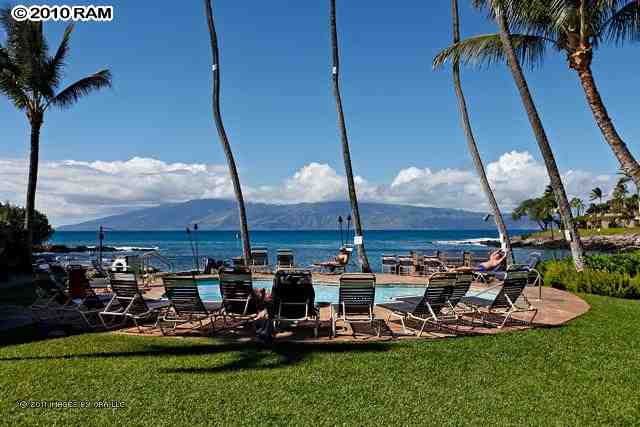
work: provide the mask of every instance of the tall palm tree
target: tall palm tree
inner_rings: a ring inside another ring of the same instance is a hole
[[[499,207],[487,177],[472,128],[465,98],[461,83],[460,74],[460,66],[458,57],[453,59],[453,79],[456,95],[458,99],[459,109],[461,121],[467,141],[468,148],[480,179],[481,186],[487,199],[501,237],[501,241],[508,257],[507,264],[513,264],[514,260],[509,237],[508,232]],[[452,0],[452,10],[453,44],[460,42],[460,31],[458,1]]]
[[[371,271],[364,244],[363,237],[363,231],[360,216],[355,185],[352,168],[350,152],[347,132],[341,98],[339,82],[339,56],[336,21],[336,4],[335,0],[330,0],[330,25],[333,67],[332,72],[333,90],[336,101],[336,105],[338,116],[338,122],[342,145],[342,149],[349,196],[354,224],[355,234],[354,244],[356,248],[363,273]]]
[[[579,197],[574,197],[570,202],[572,208],[576,210],[576,216],[581,216],[582,211],[583,211],[585,206],[582,200],[583,199],[577,198]]]
[[[599,200],[599,205],[593,204],[594,207],[593,212],[593,216],[596,217],[598,213],[599,213],[601,208],[600,205],[602,205],[603,192],[601,188],[600,187],[596,187],[591,190],[589,197],[590,201],[594,201]]]
[[[636,185],[640,186],[640,166],[619,134],[605,106],[595,81],[591,65],[593,60],[594,50],[608,42],[621,45],[628,41],[636,41],[640,39],[640,2],[636,0],[504,0],[506,13],[516,27],[524,32],[520,34],[512,34],[512,39],[516,49],[522,58],[534,65],[542,60],[547,47],[552,46],[553,50],[566,53],[569,68],[576,72],[595,121],[622,168],[633,180]],[[467,59],[475,61],[484,56],[486,60],[500,60],[504,58],[498,48],[500,38],[498,34],[469,38],[453,48]],[[477,3],[484,3],[488,0],[473,0]]]
[[[602,204],[603,191],[602,190],[600,187],[596,187],[592,189],[590,193],[590,200],[592,201],[599,200],[600,204]]]
[[[505,57],[517,88],[547,169],[560,214],[565,226],[576,270],[581,272],[584,268],[583,251],[582,245],[556,162],[543,125],[534,102],[520,63],[519,53],[515,50],[519,42],[512,39],[504,0],[473,0],[478,7],[488,5],[499,29],[499,44],[492,40],[492,59]],[[488,58],[486,49],[479,52],[476,48],[471,55],[456,45],[444,50],[434,59],[434,66],[440,66],[451,56],[463,57],[463,52],[472,57],[483,57]]]
[[[627,187],[623,178],[620,178],[617,183],[612,194],[614,203],[620,213],[624,209],[625,199],[628,193]]]
[[[70,41],[74,26],[68,25],[63,34],[62,39],[54,55],[50,56],[47,42],[44,36],[42,22],[14,21],[9,8],[0,9],[0,23],[6,35],[5,45],[0,44],[0,91],[20,110],[25,112],[31,128],[30,137],[30,154],[24,228],[26,229],[28,249],[33,245],[33,231],[35,215],[35,206],[39,161],[40,134],[46,112],[53,107],[64,109],[69,108],[82,98],[95,91],[111,86],[111,71],[105,69],[83,78],[58,91],[63,76],[70,45]]]
[[[621,169],[617,174],[621,176],[620,180],[624,183],[633,182],[636,190],[635,193],[635,200],[639,200],[638,204],[639,203],[637,207],[638,213],[639,216],[640,214],[640,186],[635,182],[630,174],[623,169]]]
[[[250,242],[246,212],[243,196],[236,164],[224,126],[220,109],[220,76],[219,53],[216,30],[214,24],[212,2],[211,0],[204,0],[205,9],[210,37],[210,41],[213,63],[212,67],[213,81],[212,103],[214,119],[221,144],[226,157],[228,167],[234,190],[239,212],[240,231],[243,249],[243,258],[245,265],[249,266],[251,257]]]

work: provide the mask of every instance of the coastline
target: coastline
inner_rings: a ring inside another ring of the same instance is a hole
[[[581,238],[585,250],[593,251],[608,252],[630,251],[640,249],[640,233],[627,233],[623,234],[602,235],[586,236]],[[545,237],[530,237],[516,236],[511,239],[511,243],[512,247],[517,248],[561,249],[569,249],[569,243],[561,236],[555,238]],[[491,240],[486,240],[482,242],[483,245],[495,247],[499,246],[499,242]]]

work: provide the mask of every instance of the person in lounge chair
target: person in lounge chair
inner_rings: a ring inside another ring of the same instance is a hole
[[[312,316],[316,315],[315,300],[315,293],[311,279],[310,272],[307,279],[304,273],[277,271],[275,277],[271,292],[268,292],[263,288],[256,290],[255,297],[257,302],[258,312],[256,319],[256,337],[259,342],[268,344],[272,342],[276,334],[274,321],[280,317],[301,317],[299,300],[306,301],[308,305],[306,312]],[[283,312],[281,305],[288,305]],[[305,312],[304,307],[302,307],[302,316]]]
[[[498,270],[502,264],[506,257],[506,253],[504,250],[500,249],[491,253],[488,261],[479,264],[475,266],[465,267],[460,267],[455,270],[459,271],[488,272],[493,272]]]
[[[324,262],[316,263],[313,264],[314,267],[319,267],[328,270],[333,273],[337,270],[344,272],[349,262],[350,258],[350,252],[345,247],[341,247],[338,254],[333,260]]]

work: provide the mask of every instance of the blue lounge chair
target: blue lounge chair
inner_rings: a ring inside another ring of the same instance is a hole
[[[194,330],[197,325],[204,328],[203,320],[209,320],[209,324],[210,332],[213,333],[215,320],[222,306],[220,302],[204,302],[200,296],[197,283],[193,275],[187,276],[166,276],[162,278],[165,289],[165,295],[168,299],[171,307],[158,317],[156,325],[160,327],[163,335],[165,335],[164,323],[169,323],[172,327],[174,332],[179,324],[190,324]]]
[[[336,323],[340,321],[350,325],[354,336],[355,334],[352,324],[363,323],[367,323],[372,327],[377,323],[377,335],[380,336],[381,330],[379,319],[376,319],[374,314],[375,288],[376,275],[363,273],[345,273],[340,276],[339,299],[338,304],[332,304],[331,309],[332,337],[336,337]]]
[[[397,302],[382,304],[378,305],[390,311],[387,321],[391,321],[391,317],[399,318],[401,322],[403,333],[407,334],[406,320],[412,320],[416,321],[420,324],[420,328],[411,331],[421,337],[427,324],[431,323],[439,325],[444,321],[452,318],[458,320],[457,312],[449,313],[445,310],[451,306],[449,302],[454,290],[458,276],[457,272],[449,272],[447,273],[436,273],[431,276],[423,295],[417,302],[414,298],[410,299],[406,298]]]
[[[479,293],[463,298],[462,302],[471,307],[482,320],[483,324],[488,324],[493,323],[499,328],[503,328],[515,313],[532,312],[533,314],[528,323],[531,324],[536,316],[538,310],[530,304],[523,292],[529,282],[530,272],[527,268],[517,270],[507,270],[504,281],[500,284],[486,289]],[[494,322],[486,319],[491,315],[505,316],[501,322]],[[491,295],[494,289],[499,290],[489,298],[483,298],[482,295]]]

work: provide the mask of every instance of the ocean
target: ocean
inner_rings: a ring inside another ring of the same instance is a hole
[[[236,232],[230,231],[200,231],[191,233],[192,240],[184,231],[106,231],[104,245],[125,249],[133,247],[150,247],[155,248],[173,263],[175,270],[181,271],[193,268],[193,253],[197,247],[199,257],[204,256],[219,260],[241,255],[241,243]],[[423,230],[381,231],[365,231],[364,243],[370,263],[374,271],[381,271],[381,254],[408,254],[410,250],[427,254],[439,250],[443,252],[484,251],[492,249],[477,243],[482,240],[498,239],[498,231],[484,230]],[[294,251],[296,265],[300,267],[308,266],[315,262],[328,260],[334,257],[342,243],[339,231],[252,231],[250,235],[253,246],[265,247],[269,250],[270,264],[275,265],[276,249],[287,248]],[[59,231],[54,234],[49,243],[71,246],[81,245],[92,246],[97,243],[97,232]],[[517,262],[526,262],[531,249],[517,248],[513,251]],[[566,256],[566,251],[545,251],[544,258]],[[511,230],[512,235],[521,234],[531,230]],[[355,256],[349,269],[356,270]],[[105,258],[112,257],[112,253],[105,253]],[[352,232],[348,243],[353,241]],[[344,232],[342,242],[347,238]]]

